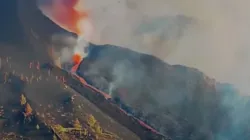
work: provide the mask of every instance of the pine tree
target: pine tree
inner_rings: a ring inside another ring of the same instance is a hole
[[[73,124],[73,127],[76,128],[82,128],[82,127],[79,120],[77,119],[76,119]]]
[[[27,103],[25,109],[25,115],[28,116],[32,114],[32,109],[29,103]]]
[[[21,97],[20,102],[22,106],[26,104],[27,100],[26,102],[26,98],[22,93]]]
[[[88,118],[87,122],[90,127],[94,127],[94,126],[97,121],[94,117],[93,115],[89,115]]]

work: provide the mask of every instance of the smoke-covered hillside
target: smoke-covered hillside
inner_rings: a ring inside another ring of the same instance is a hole
[[[247,123],[250,115],[245,112],[250,103],[247,98],[239,95],[237,90],[228,84],[221,84],[203,74],[200,70],[179,65],[170,65],[153,56],[136,52],[128,49],[110,45],[103,45],[99,46],[91,44],[88,48],[88,56],[82,62],[78,70],[78,74],[83,77],[91,84],[100,89],[109,93],[115,98],[120,98],[126,104],[139,112],[142,111],[142,115],[132,111],[132,114],[136,115],[147,122],[166,135],[170,136],[174,139],[179,139],[183,140],[192,139],[222,140],[222,138],[233,140],[237,137],[243,140],[250,138],[248,134],[244,134],[248,127]]]

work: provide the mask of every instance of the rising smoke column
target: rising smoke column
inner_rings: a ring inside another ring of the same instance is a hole
[[[40,8],[43,13],[44,14],[61,27],[68,31],[75,33],[78,35],[77,44],[73,49],[73,55],[72,60],[75,64],[79,63],[86,54],[84,52],[84,47],[86,47],[87,46],[86,41],[89,41],[93,32],[93,28],[88,14],[86,10],[85,8],[84,10],[84,4],[83,0],[37,0],[38,7]]]

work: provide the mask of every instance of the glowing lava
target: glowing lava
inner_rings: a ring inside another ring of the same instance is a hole
[[[74,54],[72,58],[73,64],[74,65],[71,70],[71,72],[76,73],[76,71],[80,64],[82,60],[82,59],[81,55],[76,53],[77,54]]]
[[[80,63],[82,60],[82,59],[81,55],[76,53],[77,54],[74,54],[72,58],[73,64],[74,65],[71,70],[71,72],[76,73],[78,66],[79,68]]]
[[[81,44],[81,39],[83,39],[87,41],[90,41],[91,36],[93,32],[93,27],[90,21],[90,19],[87,12],[83,7],[83,0],[50,0],[51,3],[47,3],[40,5],[39,6],[43,13],[58,25],[66,30],[77,34],[78,35],[78,39],[77,41],[78,45],[74,47],[74,54],[72,57],[72,61],[74,66],[71,69],[72,74],[80,80],[82,84],[101,94],[107,99],[111,98],[111,96],[110,95],[98,90],[87,83],[83,78],[78,76],[76,72],[84,56],[81,51],[83,51],[84,50],[80,47],[77,46],[84,46],[84,44]],[[49,50],[50,55],[54,56],[53,55],[53,50]],[[45,0],[37,0],[42,3]]]
[[[75,65],[80,63],[82,59],[81,55],[76,53],[76,54],[73,55],[72,60],[74,64]]]

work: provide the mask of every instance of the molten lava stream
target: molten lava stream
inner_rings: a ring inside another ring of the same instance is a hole
[[[53,16],[53,21],[57,23],[58,25],[67,30],[75,33],[79,36],[82,36],[84,33],[88,35],[88,31],[85,31],[86,28],[83,23],[87,20],[88,20],[88,16],[87,12],[82,9],[81,8],[81,3],[80,5],[81,0],[53,0],[54,3],[51,5],[53,5],[52,10],[54,17]],[[90,88],[96,92],[102,94],[106,99],[110,99],[111,97],[110,95],[101,91],[90,85],[81,77],[76,74],[76,72],[82,60],[82,56],[81,55],[76,53],[72,58],[74,65],[71,70],[72,74],[79,79],[80,82],[85,86]],[[142,121],[136,118],[137,121],[143,126],[147,128],[156,133],[157,133],[157,131]],[[120,109],[123,113],[127,114],[127,112],[121,109]],[[89,29],[92,26],[88,26]]]
[[[84,23],[87,19],[88,21],[88,14],[81,6],[81,0],[74,0],[64,1],[54,0],[55,3],[53,5],[53,13],[55,21],[58,25],[67,30],[75,33],[79,36],[81,36],[85,34],[88,34],[88,31],[84,25]],[[74,64],[74,65],[71,70],[72,73],[79,79],[82,84],[92,89],[101,94],[107,99],[111,98],[109,95],[101,91],[100,91],[87,83],[83,78],[78,76],[76,73],[78,67],[79,67],[81,60],[82,62],[82,55],[81,57],[80,53],[75,53],[72,59]],[[90,26],[87,27],[91,28]]]
[[[79,79],[82,84],[86,85],[87,83],[85,80],[77,75],[76,72],[80,64],[82,59],[80,55],[78,54],[74,54],[72,59],[74,66],[71,68],[71,72]]]
[[[75,54],[72,59],[73,59],[74,66],[72,67],[71,71],[79,80],[82,84],[101,94],[107,99],[110,99],[111,97],[110,95],[106,93],[101,91],[94,87],[88,84],[84,79],[84,78],[81,77],[76,74],[76,72],[82,60],[81,56],[79,54]]]
[[[81,59],[80,55],[76,54],[73,57],[73,61],[75,65],[72,67],[71,72],[79,79],[82,84],[101,94],[107,99],[111,99],[111,96],[108,94],[101,91],[90,85],[81,77],[76,74],[76,72],[80,64],[81,60],[80,57]],[[159,132],[150,126],[148,125],[144,122],[136,118],[135,118],[140,124],[141,125],[145,127],[155,133],[159,134]],[[125,110],[121,109],[120,110],[121,112],[127,114],[127,112]]]

